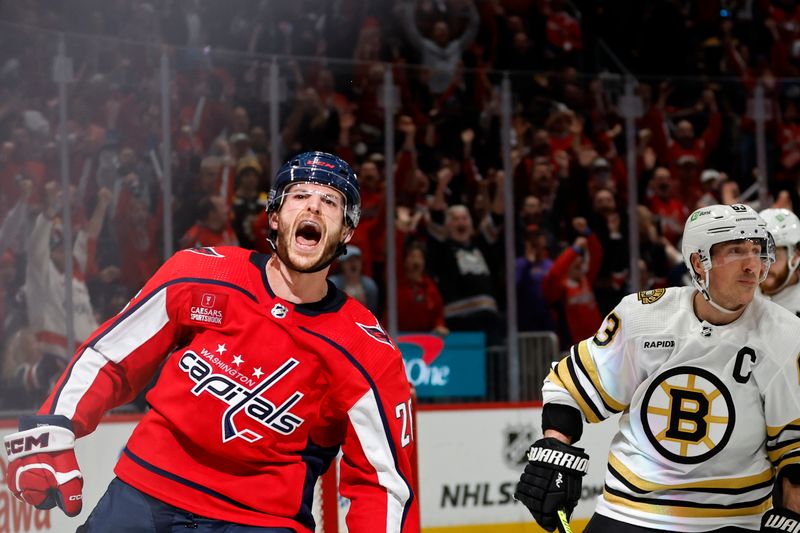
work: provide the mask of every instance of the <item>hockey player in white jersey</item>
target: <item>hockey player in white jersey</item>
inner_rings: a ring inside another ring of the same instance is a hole
[[[544,384],[543,438],[532,445],[515,495],[546,530],[556,529],[559,508],[570,513],[579,499],[588,456],[574,444],[581,436],[583,419],[593,424],[620,412],[619,429],[610,446],[604,490],[585,532],[639,533],[657,531],[697,532],[800,531],[800,509],[800,319],[780,306],[753,295],[774,261],[774,244],[763,219],[746,205],[715,205],[696,210],[686,222],[681,250],[695,286],[644,291],[625,297],[606,318],[596,335],[572,347],[569,355],[555,365]]]
[[[763,295],[800,317],[800,272],[798,268],[800,263],[800,220],[791,210],[771,208],[759,212],[760,216],[766,221],[768,230],[774,238],[776,246],[776,259],[766,279],[761,283],[760,288]]]

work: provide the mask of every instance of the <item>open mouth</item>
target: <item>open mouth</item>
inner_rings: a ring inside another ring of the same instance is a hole
[[[304,220],[298,226],[295,235],[295,242],[302,248],[313,248],[320,242],[322,235],[322,230],[319,224],[311,220]]]

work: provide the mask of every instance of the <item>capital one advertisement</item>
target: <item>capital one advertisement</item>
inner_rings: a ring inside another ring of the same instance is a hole
[[[409,382],[415,387],[418,398],[446,397],[479,398],[486,394],[486,351],[485,334],[481,332],[472,333],[451,333],[445,337],[429,334],[399,334],[396,341],[404,359]]]

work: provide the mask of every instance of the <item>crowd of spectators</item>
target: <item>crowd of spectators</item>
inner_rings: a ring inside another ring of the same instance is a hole
[[[66,322],[71,314],[77,340],[120,310],[163,261],[165,211],[171,216],[172,240],[177,247],[237,245],[268,252],[264,208],[273,164],[303,150],[326,150],[347,159],[360,175],[363,209],[360,227],[333,275],[337,284],[385,319],[386,229],[383,79],[388,68],[398,88],[395,123],[395,223],[400,331],[486,331],[489,344],[502,345],[505,328],[504,231],[515,234],[518,323],[521,331],[555,331],[563,347],[594,332],[601,319],[626,292],[683,283],[678,240],[687,214],[697,206],[736,201],[755,178],[756,150],[753,93],[760,83],[767,95],[766,139],[770,193],[783,206],[797,205],[800,164],[800,83],[788,81],[800,68],[800,13],[788,1],[728,2],[566,2],[562,0],[315,0],[75,1],[68,4],[37,1],[0,3],[0,367],[0,409],[22,407],[38,400],[67,361]],[[598,55],[600,37],[636,72],[643,113],[636,123],[636,175],[628,176],[622,118],[616,102],[622,85],[605,71],[609,58]],[[51,78],[60,30],[72,61],[67,131],[70,190],[62,191],[58,88]],[[502,71],[508,71],[513,93],[511,176],[503,171],[500,123]],[[170,56],[171,159],[162,160],[160,58]],[[72,310],[66,310],[63,202],[72,207]],[[628,236],[638,230],[641,287],[630,287]],[[279,98],[279,153],[271,153],[269,109],[272,99]],[[273,56],[282,70],[278,94],[270,92],[267,74]],[[171,170],[173,201],[163,204],[164,167]],[[629,227],[628,203],[638,204],[638,228]],[[628,198],[629,179],[637,181],[639,198]],[[504,228],[504,211],[513,210],[514,228]],[[513,188],[514,205],[503,204],[506,187]],[[633,15],[638,22],[612,31]]]

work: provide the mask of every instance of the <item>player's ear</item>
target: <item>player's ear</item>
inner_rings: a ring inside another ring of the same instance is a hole
[[[701,279],[704,279],[705,272],[702,264],[699,258],[699,254],[693,253],[690,257],[691,264],[693,268],[694,272],[691,274],[695,275],[700,276]]]
[[[278,227],[278,217],[277,212],[274,211],[267,214],[269,227],[272,230],[277,231]]]
[[[342,237],[341,242],[346,243],[348,243],[351,239],[354,233],[354,229],[346,225],[343,229]]]

